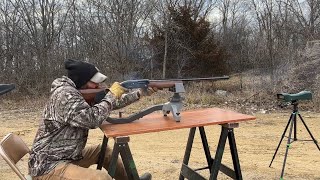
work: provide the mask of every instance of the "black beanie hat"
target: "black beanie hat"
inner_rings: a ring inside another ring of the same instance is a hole
[[[98,72],[97,68],[92,64],[85,62],[72,59],[68,59],[64,61],[65,67],[65,68],[67,71],[68,76],[75,84],[77,89],[81,88],[84,85]]]

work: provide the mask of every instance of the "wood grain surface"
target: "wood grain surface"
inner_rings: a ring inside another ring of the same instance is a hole
[[[213,125],[231,123],[235,123],[243,121],[254,120],[255,118],[254,116],[242,114],[237,112],[232,111],[218,108],[208,108],[206,109],[200,109],[184,111],[181,112],[181,118],[180,122],[176,122],[173,118],[172,114],[168,114],[168,116],[163,116],[162,112],[155,112],[148,115],[138,120],[134,121],[130,123],[122,124],[111,124],[105,121],[100,127],[107,137],[112,137],[125,136],[134,134],[138,134],[163,131],[178,129],[195,127]]]

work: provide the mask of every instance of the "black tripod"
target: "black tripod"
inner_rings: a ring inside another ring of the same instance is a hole
[[[277,153],[282,141],[285,136],[287,130],[290,124],[290,127],[289,134],[288,138],[285,155],[280,179],[283,179],[284,172],[286,160],[287,159],[288,151],[290,147],[293,142],[298,140],[297,137],[297,114],[307,130],[312,139],[313,140],[303,140],[306,141],[313,141],[317,147],[320,152],[320,148],[317,141],[316,141],[308,127],[300,114],[299,115],[298,108],[298,102],[297,100],[293,100],[292,102],[291,100],[291,105],[293,105],[293,111],[286,126],[279,143],[269,166],[270,167]],[[292,136],[292,130],[293,132],[293,139]]]

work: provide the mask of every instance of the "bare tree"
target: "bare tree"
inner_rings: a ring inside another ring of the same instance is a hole
[[[159,2],[156,7],[157,12],[152,19],[153,27],[157,32],[159,29],[163,30],[164,39],[162,67],[162,78],[166,78],[168,75],[168,68],[173,67],[177,69],[177,73],[176,76],[182,76],[183,74],[182,69],[188,65],[190,58],[191,52],[188,46],[189,37],[181,38],[176,38],[182,35],[179,32],[174,30],[175,29],[183,28],[178,25],[173,21],[172,10],[174,9],[178,9],[182,7],[187,7],[192,10],[190,18],[194,21],[196,21],[201,17],[207,17],[211,11],[213,7],[215,1],[199,0],[201,1],[177,0],[168,0]],[[168,49],[173,47],[177,48],[177,51],[181,51],[180,55],[177,54],[173,57],[169,57],[168,53]],[[156,53],[155,57],[158,55]]]
[[[143,43],[142,37],[144,36],[147,18],[152,10],[153,1],[115,1],[103,1],[92,4],[93,9],[91,13],[90,21],[93,27],[96,27],[92,33],[95,33],[95,43],[99,44],[100,52],[101,54],[100,59],[108,60],[108,63],[105,64],[114,76],[114,77],[123,79],[125,75],[127,75],[129,71],[137,70],[137,64],[139,64],[139,53],[142,49]]]
[[[319,38],[319,33],[317,29],[319,29],[320,21],[320,1],[318,0],[306,0],[302,1],[296,0],[291,0],[285,2],[288,6],[290,11],[294,14],[297,20],[299,27],[299,28],[296,29],[301,31],[298,33],[300,33],[304,36],[305,36],[306,40],[312,40],[318,38]]]

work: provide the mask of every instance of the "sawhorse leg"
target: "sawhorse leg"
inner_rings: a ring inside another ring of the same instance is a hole
[[[233,132],[234,127],[238,127],[238,126],[237,122],[236,124],[226,124],[222,125],[222,129],[221,132],[218,146],[216,152],[213,166],[211,167],[211,171],[210,180],[214,180],[217,179],[218,172],[219,170],[221,171],[233,179],[242,180],[242,176],[241,171],[240,164],[238,156],[234,134],[234,130]],[[229,144],[233,162],[234,170],[234,171],[227,167],[223,167],[221,163],[222,158],[224,151],[227,138],[229,139]]]
[[[117,161],[120,153],[120,155],[123,163],[129,180],[139,180],[139,176],[132,156],[128,143],[130,139],[127,135],[123,137],[118,137],[114,138],[115,143],[113,149],[110,163],[108,169],[108,173],[111,177],[115,176]],[[108,141],[108,138],[104,137],[104,138],[99,157],[97,169],[101,169],[104,159],[106,146]]]
[[[206,180],[202,176],[195,171],[189,167],[188,166],[189,161],[192,147],[193,142],[196,129],[196,127],[194,127],[190,129],[189,135],[186,148],[184,157],[179,178],[179,180],[184,180],[182,179],[186,178],[194,180]]]
[[[205,132],[204,127],[199,127],[200,134],[205,154],[208,166],[203,168],[196,169],[194,170],[189,167],[188,166],[190,156],[193,142],[196,129],[196,127],[191,128],[189,134],[188,140],[181,170],[179,180],[183,180],[185,178],[195,180],[205,180],[205,178],[195,171],[206,169],[209,169],[210,173],[210,179],[216,179],[219,170],[227,175],[232,178],[242,180],[240,165],[238,157],[233,129],[234,127],[238,127],[238,123],[235,124],[230,124],[222,125],[222,129],[218,146],[215,157],[215,159],[212,158],[210,152]],[[225,165],[221,164],[222,157],[227,137],[229,138],[229,143],[234,167],[234,171]]]

